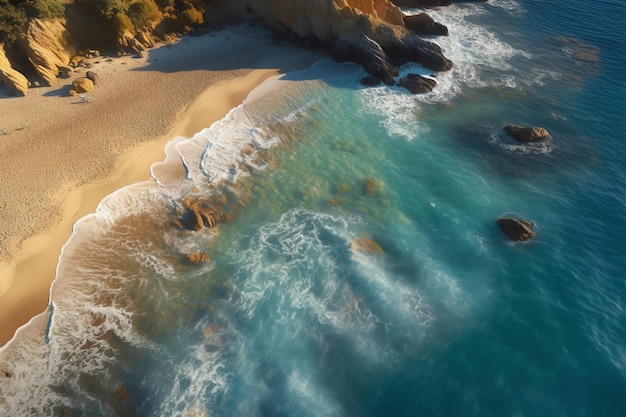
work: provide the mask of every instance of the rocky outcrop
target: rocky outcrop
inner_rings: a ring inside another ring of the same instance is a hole
[[[21,73],[13,69],[5,53],[4,48],[0,44],[0,81],[6,85],[11,90],[26,95],[28,90],[29,84],[27,78]]]
[[[134,34],[127,30],[122,33],[119,38],[117,42],[121,49],[125,52],[130,52],[139,54],[154,46],[155,44],[154,40],[151,35],[148,31],[144,29],[136,34]]]
[[[59,67],[63,67],[67,66],[74,55],[76,51],[70,40],[70,35],[65,26],[61,20],[45,21],[37,19],[33,19],[29,23],[25,33],[20,37],[19,42],[20,47],[27,58],[39,76],[45,80],[48,84],[52,85],[59,74]]]
[[[417,74],[408,74],[407,76],[400,79],[398,85],[404,87],[414,94],[419,94],[428,92],[433,90],[437,83],[435,80],[429,78],[423,77]]]
[[[507,218],[503,217],[498,219],[497,222],[501,229],[511,240],[518,241],[524,241],[529,239],[535,236],[535,232],[531,229],[534,227],[534,223],[526,220],[514,218]]]
[[[441,6],[448,6],[456,2],[453,0],[390,0],[396,5],[402,7],[419,8],[423,8]],[[488,0],[462,0],[468,2],[485,2]]]
[[[210,201],[201,200],[192,198],[183,199],[182,205],[186,210],[181,220],[177,223],[187,229],[197,231],[207,227],[213,227],[220,221],[220,215],[218,211],[211,207]]]
[[[395,82],[395,77],[398,76],[398,70],[378,43],[365,35],[362,35],[357,37],[332,40],[328,42],[329,51],[332,57],[339,62],[351,61],[361,65],[368,73],[381,80],[388,85],[393,85]]]
[[[444,25],[435,21],[431,16],[426,13],[421,13],[416,15],[404,16],[403,18],[405,26],[407,29],[419,35],[439,35],[448,36],[448,28]]]
[[[543,140],[550,139],[550,135],[548,131],[544,128],[540,127],[533,127],[514,125],[506,125],[504,128],[507,133],[515,139],[523,143],[534,142],[538,142]]]
[[[331,55],[339,61],[351,61],[361,64],[370,74],[391,85],[397,74],[397,66],[410,61],[417,62],[436,71],[445,71],[452,67],[451,61],[447,60],[438,46],[430,42],[425,41],[405,28],[402,13],[399,8],[387,0],[286,0],[269,2],[261,0],[252,0],[247,2],[250,9],[263,18],[269,25],[279,32],[303,39],[314,41],[327,46]]]

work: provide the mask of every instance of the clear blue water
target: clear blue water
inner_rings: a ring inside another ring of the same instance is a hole
[[[94,216],[82,219],[65,248],[52,293],[54,312],[43,336],[25,334],[0,353],[0,369],[12,375],[0,380],[0,415],[186,416],[622,416],[626,409],[626,229],[626,147],[622,139],[626,126],[626,37],[626,4],[619,0],[586,2],[492,0],[482,4],[461,4],[431,12],[434,18],[450,27],[450,37],[436,39],[456,65],[450,73],[436,74],[439,86],[427,96],[413,96],[398,87],[363,88],[358,81],[364,74],[358,66],[321,62],[306,71],[287,75],[270,94],[248,100],[224,120],[175,146],[187,165],[188,179],[171,179],[153,169],[161,184],[137,184],[105,199]],[[217,232],[182,233],[169,225],[186,195],[207,196],[234,215]],[[502,214],[513,214],[535,221],[537,237],[526,243],[510,243],[494,222]],[[519,145],[501,131],[508,123],[544,126],[553,136],[546,144]],[[351,249],[352,241],[367,237],[380,245],[383,253],[370,254]],[[190,266],[180,260],[193,251],[208,252],[210,262]],[[431,73],[412,64],[401,72]]]

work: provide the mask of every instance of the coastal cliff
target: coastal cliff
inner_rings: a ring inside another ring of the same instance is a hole
[[[361,64],[368,73],[388,84],[394,84],[398,73],[397,67],[409,61],[417,62],[435,71],[447,71],[453,66],[436,44],[422,39],[415,31],[407,29],[402,11],[398,6],[416,2],[380,0],[247,0],[229,1],[220,0],[206,3],[202,17],[181,19],[190,9],[185,9],[177,15],[172,9],[157,10],[139,27],[137,23],[132,29],[123,28],[116,39],[118,53],[140,53],[154,45],[154,40],[164,40],[181,33],[194,30],[192,24],[207,24],[226,21],[226,15],[231,21],[249,18],[261,18],[277,33],[283,36],[298,39],[324,49],[339,62],[350,61]],[[31,19],[17,38],[20,53],[29,62],[37,76],[50,85],[54,84],[61,73],[66,74],[72,71],[70,64],[73,58],[83,50],[91,49],[81,31],[73,25],[69,28],[63,18],[50,20]],[[0,65],[0,77],[9,88],[25,95],[29,84],[15,65],[7,65],[8,60],[3,58]]]
[[[248,1],[250,9],[260,16],[274,29],[287,35],[319,43],[338,61],[352,61],[362,65],[366,71],[388,84],[393,84],[398,73],[397,66],[413,60],[435,71],[444,71],[451,68],[452,64],[443,54],[440,48],[433,43],[428,42],[406,29],[401,10],[390,1],[356,0],[308,0],[266,2],[261,0]]]

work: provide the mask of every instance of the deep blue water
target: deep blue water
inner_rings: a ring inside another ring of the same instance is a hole
[[[493,1],[458,5],[430,12],[450,29],[450,37],[434,39],[456,65],[452,72],[435,75],[439,86],[430,94],[415,97],[399,87],[363,88],[358,81],[365,73],[355,65],[320,62],[307,71],[286,75],[275,90],[259,99],[250,98],[223,121],[176,145],[188,169],[188,178],[133,186],[106,198],[95,215],[80,221],[64,250],[52,296],[55,308],[46,337],[25,336],[0,353],[0,368],[13,374],[0,384],[0,415],[190,416],[622,416],[626,409],[626,225],[626,147],[622,140],[626,117],[625,4],[621,1]],[[219,226],[219,232],[181,233],[169,225],[187,194],[218,201],[234,217]],[[537,237],[525,243],[511,243],[498,228],[495,220],[505,213],[533,220]],[[553,140],[537,145],[518,145],[501,130],[508,123],[544,126]],[[353,249],[353,241],[365,238],[376,242],[383,252],[372,254]],[[180,262],[185,253],[208,252],[211,261],[197,266]],[[401,71],[433,74],[413,64]]]

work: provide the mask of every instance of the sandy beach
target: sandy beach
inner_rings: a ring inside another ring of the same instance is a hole
[[[100,57],[90,59],[89,67],[80,68],[67,80],[59,79],[57,85],[31,89],[26,97],[0,96],[0,157],[2,161],[0,178],[0,347],[9,341],[17,329],[36,315],[45,311],[61,248],[71,234],[72,226],[78,219],[94,211],[103,197],[126,185],[150,179],[150,165],[163,160],[165,145],[177,136],[187,137],[225,116],[230,109],[240,104],[250,91],[272,75],[307,67],[325,55],[299,48],[286,42],[279,42],[268,32],[254,24],[243,24],[238,27],[197,37],[184,37],[177,42],[156,47],[142,57]],[[96,72],[100,79],[93,92],[86,94],[87,103],[68,95],[70,81],[88,70]]]

